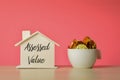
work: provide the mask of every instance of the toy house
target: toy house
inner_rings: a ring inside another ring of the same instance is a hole
[[[19,68],[55,68],[55,45],[59,46],[59,44],[58,44],[43,34],[38,31],[37,31],[34,33],[30,35],[30,31],[23,31],[22,34],[22,40],[16,44],[14,45],[16,46],[20,46],[20,65],[16,67]]]

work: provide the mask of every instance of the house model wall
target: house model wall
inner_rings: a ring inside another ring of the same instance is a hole
[[[23,39],[19,42],[16,44],[15,45],[15,46],[19,46],[20,44],[20,65],[16,67],[19,68],[55,68],[55,45],[59,46],[59,44],[58,44],[52,40],[50,39],[46,36],[38,31],[34,33],[31,35],[30,36],[30,31],[23,31],[22,33],[22,37]]]

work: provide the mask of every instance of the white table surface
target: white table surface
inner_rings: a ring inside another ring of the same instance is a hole
[[[120,80],[120,67],[118,66],[107,66],[95,67],[92,69],[83,69],[68,67],[60,67],[56,69],[16,69],[16,67],[14,66],[0,66],[0,80]]]

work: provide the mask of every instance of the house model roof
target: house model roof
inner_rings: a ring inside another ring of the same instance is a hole
[[[15,44],[15,46],[18,46],[22,44],[33,37],[39,34],[49,40],[54,43],[58,46],[59,46],[59,44],[49,38],[43,34],[38,31],[37,31],[31,35],[27,38],[23,40],[22,40]]]

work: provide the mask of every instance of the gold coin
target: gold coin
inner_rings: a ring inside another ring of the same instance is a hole
[[[74,39],[69,47],[71,49],[75,49],[79,44],[83,44],[83,42],[78,40]]]
[[[78,49],[88,49],[86,45],[84,44],[80,44],[75,48]]]
[[[92,40],[87,43],[87,47],[90,49],[96,49],[96,43]]]
[[[90,37],[86,36],[83,40],[83,43],[86,44],[90,41],[91,41]]]

